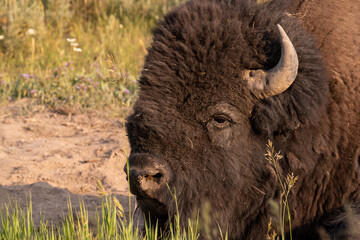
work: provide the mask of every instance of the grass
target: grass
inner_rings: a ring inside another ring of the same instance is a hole
[[[85,206],[81,203],[79,212],[73,212],[70,201],[68,205],[68,210],[69,214],[65,216],[63,222],[57,225],[49,223],[42,219],[40,220],[40,224],[36,225],[35,224],[32,218],[32,213],[31,200],[26,210],[22,210],[17,206],[5,205],[0,213],[1,224],[2,228],[0,228],[0,239],[75,239],[141,239],[139,232],[136,227],[133,227],[133,220],[128,221],[126,219],[121,211],[121,206],[117,200],[108,196],[103,198],[102,205],[99,214],[97,211],[97,220],[95,229],[89,229],[88,212]]]
[[[64,216],[64,220],[60,223],[56,225],[41,219],[39,225],[34,225],[31,199],[29,204],[25,210],[21,209],[16,203],[13,207],[11,203],[0,208],[0,239],[45,239],[49,240],[60,239],[75,240],[79,239],[86,240],[119,239],[130,240],[134,239],[155,240],[159,239],[170,240],[194,240],[199,238],[199,222],[189,220],[189,227],[186,229],[181,228],[178,220],[170,226],[170,233],[161,235],[157,230],[157,226],[145,225],[144,235],[140,233],[139,228],[135,223],[132,217],[127,218],[124,213],[124,208],[116,198],[106,194],[100,183],[100,197],[102,197],[102,204],[99,211],[96,211],[96,227],[92,229],[89,227],[88,212],[84,204],[80,204],[80,211],[73,212],[70,201],[68,204],[68,215]],[[175,219],[179,219],[177,215]]]
[[[297,181],[298,177],[291,173],[288,174],[284,180],[280,174],[278,168],[278,162],[284,157],[278,152],[276,153],[272,142],[268,139],[267,150],[265,157],[269,165],[273,168],[276,173],[277,180],[280,185],[281,189],[281,193],[278,202],[272,199],[269,201],[270,209],[277,223],[276,230],[277,228],[277,232],[272,229],[272,221],[271,217],[270,219],[268,227],[268,232],[266,236],[266,240],[271,240],[280,239],[285,240],[285,230],[288,229],[289,235],[290,240],[292,240],[291,215],[289,202],[288,198],[292,189]],[[288,224],[288,228],[286,228],[286,223]],[[280,234],[276,233],[280,231]]]
[[[63,104],[76,105],[87,108],[103,108],[121,103],[129,107],[136,97],[136,84],[146,50],[151,41],[151,30],[155,25],[158,19],[173,6],[179,4],[180,0],[66,0],[62,1],[52,0],[0,0],[0,102],[5,103],[22,98],[36,98],[37,103],[52,107]]]

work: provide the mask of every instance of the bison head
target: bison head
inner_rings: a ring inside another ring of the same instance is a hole
[[[259,4],[254,1],[208,1],[196,0],[187,3],[168,13],[154,30],[154,39],[148,53],[140,79],[140,93],[132,114],[127,119],[126,127],[131,147],[131,154],[129,158],[129,168],[125,167],[132,192],[136,197],[141,209],[154,222],[159,221],[161,228],[166,228],[169,220],[178,211],[182,224],[206,202],[210,203],[212,217],[223,231],[228,230],[230,238],[256,236],[257,231],[265,231],[267,219],[267,199],[277,198],[278,190],[273,172],[267,165],[264,155],[266,141],[270,138],[274,140],[288,138],[302,125],[317,122],[323,111],[325,103],[326,87],[321,60],[312,39],[291,16],[285,14],[279,3],[274,2]],[[174,195],[177,199],[178,209],[175,204]]]

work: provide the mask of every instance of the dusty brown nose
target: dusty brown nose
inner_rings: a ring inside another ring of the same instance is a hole
[[[124,170],[127,175],[127,179],[130,184],[130,189],[131,193],[137,196],[150,197],[154,197],[154,193],[160,188],[164,186],[168,182],[169,176],[169,172],[166,165],[159,163],[156,158],[148,154],[135,153],[129,156],[129,164],[125,164]]]

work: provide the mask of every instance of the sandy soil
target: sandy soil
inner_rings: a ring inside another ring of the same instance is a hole
[[[100,180],[106,191],[117,196],[124,207],[125,211],[129,211],[128,203],[129,197],[128,187],[125,174],[123,170],[129,148],[125,132],[122,118],[106,117],[104,113],[94,111],[82,113],[72,108],[65,108],[50,110],[40,106],[29,106],[28,102],[24,100],[4,106],[0,106],[0,205],[16,200],[21,207],[25,207],[31,194],[35,222],[39,221],[40,212],[47,219],[53,221],[61,221],[63,214],[67,212],[67,202],[70,196],[73,208],[78,208],[79,197],[84,201],[90,213],[95,212],[95,207],[101,205],[101,199],[97,196],[96,182]]]

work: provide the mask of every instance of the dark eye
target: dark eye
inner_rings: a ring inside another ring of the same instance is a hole
[[[228,121],[225,117],[221,116],[215,116],[214,119],[214,121],[220,124],[222,124]]]
[[[217,115],[213,117],[212,121],[214,126],[218,128],[222,128],[227,126],[229,125],[231,121],[230,120],[227,116],[221,115]]]

